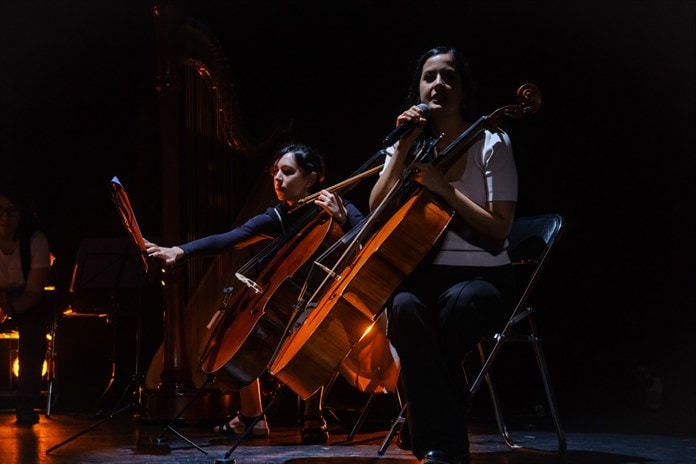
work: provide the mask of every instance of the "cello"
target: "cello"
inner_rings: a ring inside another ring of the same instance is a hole
[[[298,292],[311,277],[312,263],[317,256],[323,253],[343,235],[342,229],[321,207],[312,204],[307,211],[295,213],[302,215],[283,233],[235,273],[236,278],[246,285],[241,291],[234,292],[229,286],[223,290],[222,302],[209,323],[210,335],[200,357],[202,371],[208,374],[224,374],[223,381],[233,389],[238,390],[248,385],[262,374],[267,367],[293,314],[293,307],[284,303],[295,301]],[[365,166],[374,165],[375,156],[350,179],[338,185],[344,194],[348,186],[365,177],[377,173],[377,168],[365,170]],[[310,196],[297,204],[294,210],[305,207],[314,198]]]
[[[309,397],[327,382],[353,348],[370,330],[392,294],[429,252],[439,239],[454,215],[453,209],[436,196],[411,179],[412,169],[408,167],[377,208],[371,213],[363,228],[306,304],[302,313],[293,324],[274,358],[269,371],[304,399]],[[525,84],[516,91],[518,105],[508,105],[480,118],[443,150],[438,157],[433,159],[432,152],[439,139],[430,140],[413,161],[430,162],[445,173],[456,160],[485,129],[494,130],[506,119],[515,119],[535,113],[540,106],[541,98],[538,88],[532,84]]]

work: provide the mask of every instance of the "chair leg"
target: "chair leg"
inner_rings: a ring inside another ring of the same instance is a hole
[[[363,424],[366,418],[370,408],[375,399],[375,393],[372,393],[368,398],[360,413],[360,414],[351,430],[347,436],[347,441],[352,441],[355,436]]]
[[[322,409],[325,414],[329,414],[335,420],[340,420],[334,409],[327,401],[327,397],[328,398],[341,372],[336,371],[331,378],[324,387],[323,391],[322,404]],[[301,399],[298,395],[298,405],[297,409],[298,417],[302,417],[303,415],[301,407]]]
[[[496,346],[502,342],[525,341],[532,344],[545,392],[547,401],[557,437],[558,446],[556,452],[523,446],[514,441],[507,427],[502,410],[498,394],[489,369],[483,374],[488,386],[496,420],[500,433],[508,447],[512,450],[524,451],[559,456],[565,453],[567,445],[564,431],[560,421],[560,417],[551,384],[546,362],[541,344],[541,340],[536,334],[536,326],[532,315],[528,314],[531,331],[530,335],[524,339],[512,338],[498,339]],[[486,357],[482,344],[478,344],[478,350],[483,363],[491,356]]]
[[[485,379],[489,392],[494,411],[496,422],[500,433],[503,437],[507,447],[514,448],[518,446],[510,439],[509,435],[500,403],[498,393],[488,368],[483,374],[483,378]],[[478,350],[483,363],[486,359],[485,353],[482,342],[478,344]]]
[[[551,384],[546,361],[541,344],[541,339],[535,335],[537,331],[534,319],[530,317],[530,325],[532,328],[531,340],[535,353],[538,365],[541,375],[547,399],[549,405],[549,409],[557,436],[558,444],[558,449],[557,454],[562,455],[567,450],[567,445],[565,433],[560,420],[560,416],[555,397]]]
[[[47,364],[47,387],[46,408],[45,417],[47,418],[51,417],[54,399],[55,367],[56,360],[55,345],[57,330],[57,321],[55,315],[50,326],[48,341],[46,358]]]
[[[402,427],[405,421],[406,417],[406,410],[407,406],[404,404],[398,416],[394,421],[390,429],[383,442],[378,450],[378,453],[380,456],[385,454],[391,442],[396,434]]]

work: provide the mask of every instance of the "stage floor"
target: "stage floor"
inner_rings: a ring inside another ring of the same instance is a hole
[[[237,445],[235,439],[214,434],[210,423],[204,421],[190,422],[156,422],[136,419],[129,408],[122,412],[101,417],[91,414],[53,414],[48,418],[42,414],[40,423],[30,427],[21,427],[14,424],[14,412],[7,410],[0,413],[0,454],[2,463],[51,463],[55,464],[96,463],[185,463],[216,464],[220,463],[307,464],[377,463],[382,464],[413,464],[418,462],[408,451],[399,450],[395,439],[383,455],[377,454],[390,424],[367,420],[353,440],[346,439],[353,423],[333,418],[329,420],[330,440],[327,445],[299,446],[299,429],[294,423],[270,418],[271,438],[247,438]],[[677,423],[654,412],[645,412],[632,417],[562,417],[567,440],[567,450],[560,461],[569,464],[626,464],[639,463],[684,464],[696,462],[696,435],[689,425]],[[493,426],[472,420],[470,433],[472,464],[502,464],[559,462],[555,457],[532,455],[509,450]],[[558,445],[556,434],[546,431],[531,422],[518,431],[510,429],[518,441],[526,446],[554,450]]]

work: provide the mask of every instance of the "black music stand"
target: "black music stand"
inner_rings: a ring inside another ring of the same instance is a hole
[[[108,324],[120,320],[121,301],[118,295],[120,289],[140,289],[146,282],[143,275],[139,252],[128,237],[107,237],[105,238],[86,238],[81,241],[77,254],[69,290],[70,294],[79,294],[77,301],[78,312],[71,313],[69,317],[97,317],[106,318]],[[99,401],[103,401],[115,386],[117,367],[116,359],[121,351],[117,345],[118,330],[114,328],[114,341],[111,352],[112,360],[112,369],[111,378]],[[139,338],[140,314],[137,314],[135,351],[134,356],[135,360],[134,371],[139,372],[140,353]],[[95,301],[104,303],[104,290],[109,290],[109,310],[97,309],[93,307]],[[138,296],[136,305],[140,311],[140,300]],[[84,296],[89,302],[85,305]]]
[[[127,237],[107,237],[105,238],[86,238],[81,241],[76,257],[76,263],[74,267],[69,290],[72,294],[79,289],[108,289],[141,287],[144,282],[143,272],[140,263],[139,252]]]
[[[75,267],[70,290],[77,288],[118,288],[124,286],[141,287],[145,284],[148,267],[146,246],[128,196],[118,177],[113,177],[111,181],[112,200],[115,204],[121,220],[131,241],[117,240],[122,244],[115,249],[104,249],[102,240],[98,250],[85,250]],[[142,393],[144,382],[144,376],[140,370],[140,361],[142,322],[142,298],[139,298],[135,340],[135,372],[112,411],[109,415],[62,442],[46,450],[47,456],[52,451],[73,440],[123,412],[132,409],[140,410],[142,406]],[[123,407],[122,403],[129,393],[136,399]],[[89,273],[85,271],[91,268],[99,271]]]

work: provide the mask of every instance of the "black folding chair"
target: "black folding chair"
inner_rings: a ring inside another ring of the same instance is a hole
[[[469,385],[472,398],[485,378],[488,387],[498,428],[507,446],[512,450],[526,451],[547,454],[562,455],[566,450],[566,439],[551,384],[537,324],[534,315],[534,309],[530,303],[533,292],[545,268],[549,258],[564,230],[565,225],[563,217],[558,214],[545,214],[536,216],[520,217],[515,220],[510,234],[508,251],[512,261],[523,281],[520,282],[521,293],[510,318],[501,331],[480,341],[477,346],[481,362],[481,366],[474,380]],[[534,351],[550,414],[557,437],[558,445],[555,451],[522,446],[513,439],[506,423],[497,389],[491,374],[491,369],[503,345],[512,342],[523,342],[530,343]],[[403,425],[406,417],[406,405],[394,421],[378,452],[380,456],[384,454],[393,438]],[[527,322],[526,327],[520,325],[523,320]]]

